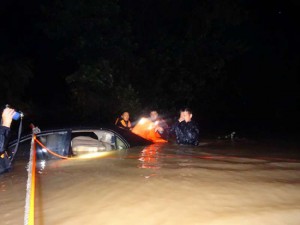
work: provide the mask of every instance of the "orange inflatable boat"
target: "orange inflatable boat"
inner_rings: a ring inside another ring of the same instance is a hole
[[[159,133],[157,132],[155,132],[155,127],[156,129],[157,123],[155,122],[153,122],[149,119],[145,118],[141,118],[139,122],[133,127],[132,132],[142,137],[155,143],[165,143],[168,141],[164,139],[163,139]]]

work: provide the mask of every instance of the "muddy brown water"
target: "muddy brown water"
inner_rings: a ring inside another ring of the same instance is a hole
[[[143,224],[147,225],[200,224],[300,224],[300,164],[299,149],[296,145],[279,142],[252,142],[208,141],[197,147],[180,146],[173,144],[159,144],[103,153],[93,158],[86,158],[67,160],[38,161],[36,177],[35,208],[35,224],[44,225],[80,225]],[[0,176],[0,209],[2,217],[0,224],[24,224],[24,212],[27,176],[27,161],[21,160],[15,162],[13,170]]]

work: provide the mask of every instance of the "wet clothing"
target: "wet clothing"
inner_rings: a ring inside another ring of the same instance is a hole
[[[179,128],[181,127],[183,122],[186,122],[184,121],[179,122],[178,119],[171,127],[169,131],[169,138],[175,138],[177,143],[180,144],[182,141],[181,140],[183,136],[183,129]]]
[[[5,150],[5,149],[7,142],[10,131],[10,128],[4,126],[0,126],[0,154],[2,154]]]
[[[9,160],[7,155],[6,152],[5,152],[8,139],[9,138],[10,128],[4,126],[0,126],[0,174],[6,171],[8,171],[7,170],[9,166]]]
[[[154,122],[155,125],[163,128],[164,129],[163,132],[161,132],[157,131],[163,139],[167,140],[169,135],[169,127],[167,123],[162,119],[158,119],[154,121],[151,122]]]
[[[199,128],[196,122],[192,121],[188,122],[183,121],[181,122],[177,121],[172,127],[171,132],[175,133],[176,137],[176,141],[178,144],[189,145],[198,145],[199,143]]]
[[[131,128],[131,123],[130,121],[126,121],[122,118],[118,118],[115,123],[115,125],[116,125],[121,128],[123,129],[130,130]]]

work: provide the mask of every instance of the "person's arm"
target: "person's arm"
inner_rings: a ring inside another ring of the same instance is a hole
[[[169,127],[167,123],[163,120],[161,120],[158,125],[155,129],[155,131],[159,133],[160,134],[162,138],[167,139],[168,139],[169,133]]]
[[[129,130],[132,130],[133,128],[130,121],[128,121],[128,126]]]
[[[15,111],[14,109],[6,108],[3,110],[2,117],[2,123],[0,127],[0,153],[2,153],[5,149],[7,141],[9,135],[10,129],[11,124],[13,115]]]

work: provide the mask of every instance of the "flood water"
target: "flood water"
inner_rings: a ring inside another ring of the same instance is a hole
[[[122,150],[112,151],[93,158],[65,160],[54,160],[46,162],[38,162],[38,168],[36,180],[35,205],[35,224],[46,225],[88,225],[123,224],[127,225],[141,224],[145,225],[202,224],[269,224],[300,224],[300,155],[298,145],[281,142],[267,141],[262,142],[246,141],[239,142],[221,141],[209,141],[198,147],[179,146],[172,144],[159,144]],[[0,175],[0,207],[2,218],[0,224],[23,224],[27,176],[26,166],[28,162],[19,160],[14,166],[13,171]]]

